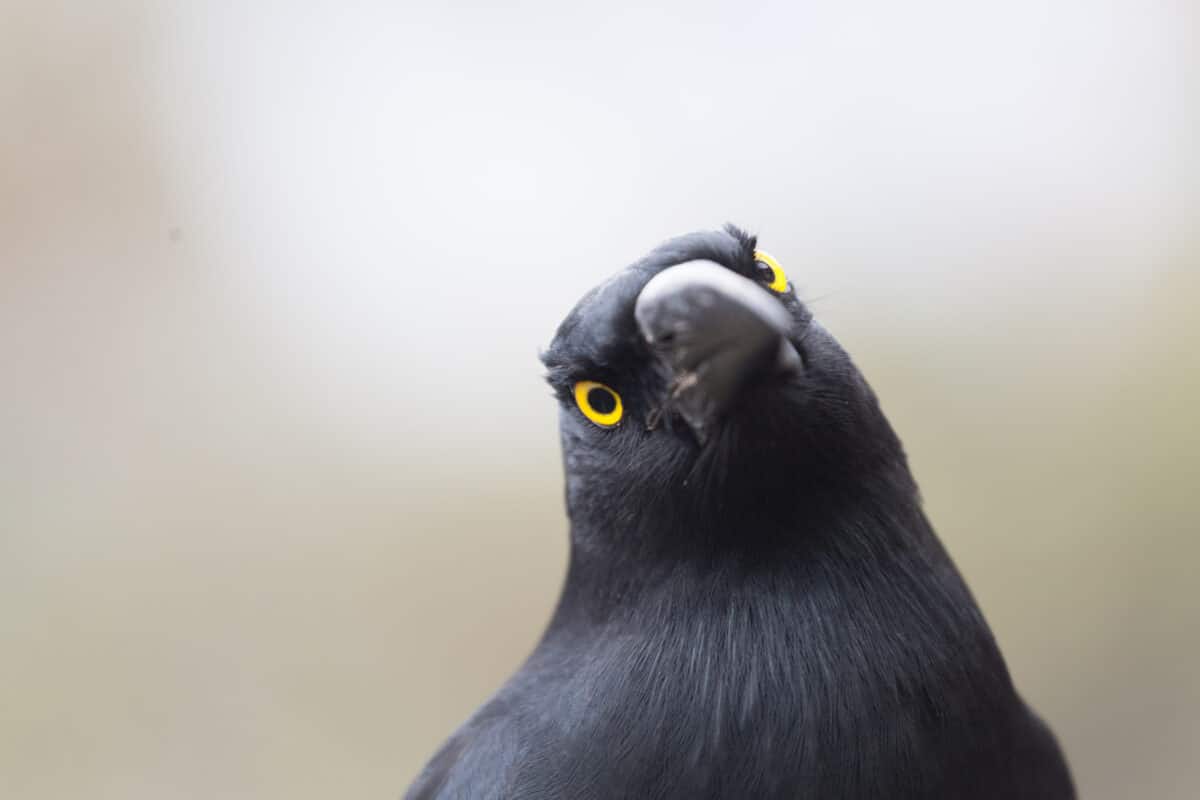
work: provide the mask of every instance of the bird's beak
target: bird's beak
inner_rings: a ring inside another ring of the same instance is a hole
[[[703,444],[719,418],[734,405],[742,389],[754,375],[766,372],[799,372],[802,367],[799,355],[787,337],[792,318],[783,305],[762,287],[728,269],[708,261],[691,261],[666,269],[649,281],[638,296],[634,312],[642,336],[670,373],[672,405],[683,417]]]

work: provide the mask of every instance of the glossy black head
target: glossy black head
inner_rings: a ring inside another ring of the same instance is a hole
[[[696,549],[756,546],[797,536],[796,527],[808,516],[883,482],[910,488],[902,450],[864,380],[840,346],[812,317],[773,258],[756,249],[756,239],[729,225],[725,230],[690,234],[670,241],[585,295],[563,322],[542,358],[561,405],[561,430],[569,508],[577,548]]]

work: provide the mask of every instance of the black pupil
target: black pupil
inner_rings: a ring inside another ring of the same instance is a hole
[[[774,268],[765,262],[760,262],[756,262],[760,270],[768,280],[774,281],[775,277]]]
[[[593,410],[602,415],[606,415],[614,411],[616,407],[616,399],[612,392],[606,389],[596,387],[589,390],[587,397],[588,402]]]

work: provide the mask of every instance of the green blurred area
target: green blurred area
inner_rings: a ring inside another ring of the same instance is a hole
[[[687,37],[667,12],[578,17],[541,7],[522,24],[482,8],[202,8],[187,4],[13,5],[0,32],[0,797],[99,798],[396,796],[441,740],[527,655],[559,590],[566,554],[554,402],[540,380],[536,352],[578,294],[670,234],[732,220],[753,228],[869,377],[908,450],[930,514],[993,625],[1020,688],[1060,735],[1084,798],[1194,798],[1200,789],[1200,605],[1197,598],[1200,358],[1196,57],[1184,32],[1198,29],[1189,7],[1025,2],[1002,11],[953,11],[922,3],[906,10],[688,9]]]

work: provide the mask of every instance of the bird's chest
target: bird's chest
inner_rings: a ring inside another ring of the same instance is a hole
[[[819,647],[798,632],[720,625],[619,636],[587,649],[554,689],[541,697],[543,737],[558,755],[530,775],[531,787],[574,797],[794,797],[797,788],[843,792],[842,796],[869,796],[873,790],[910,783],[920,748],[936,737],[937,719],[929,714],[919,692],[896,692],[896,687],[912,677],[887,674],[906,669],[902,665],[854,664],[851,640],[826,632]]]

